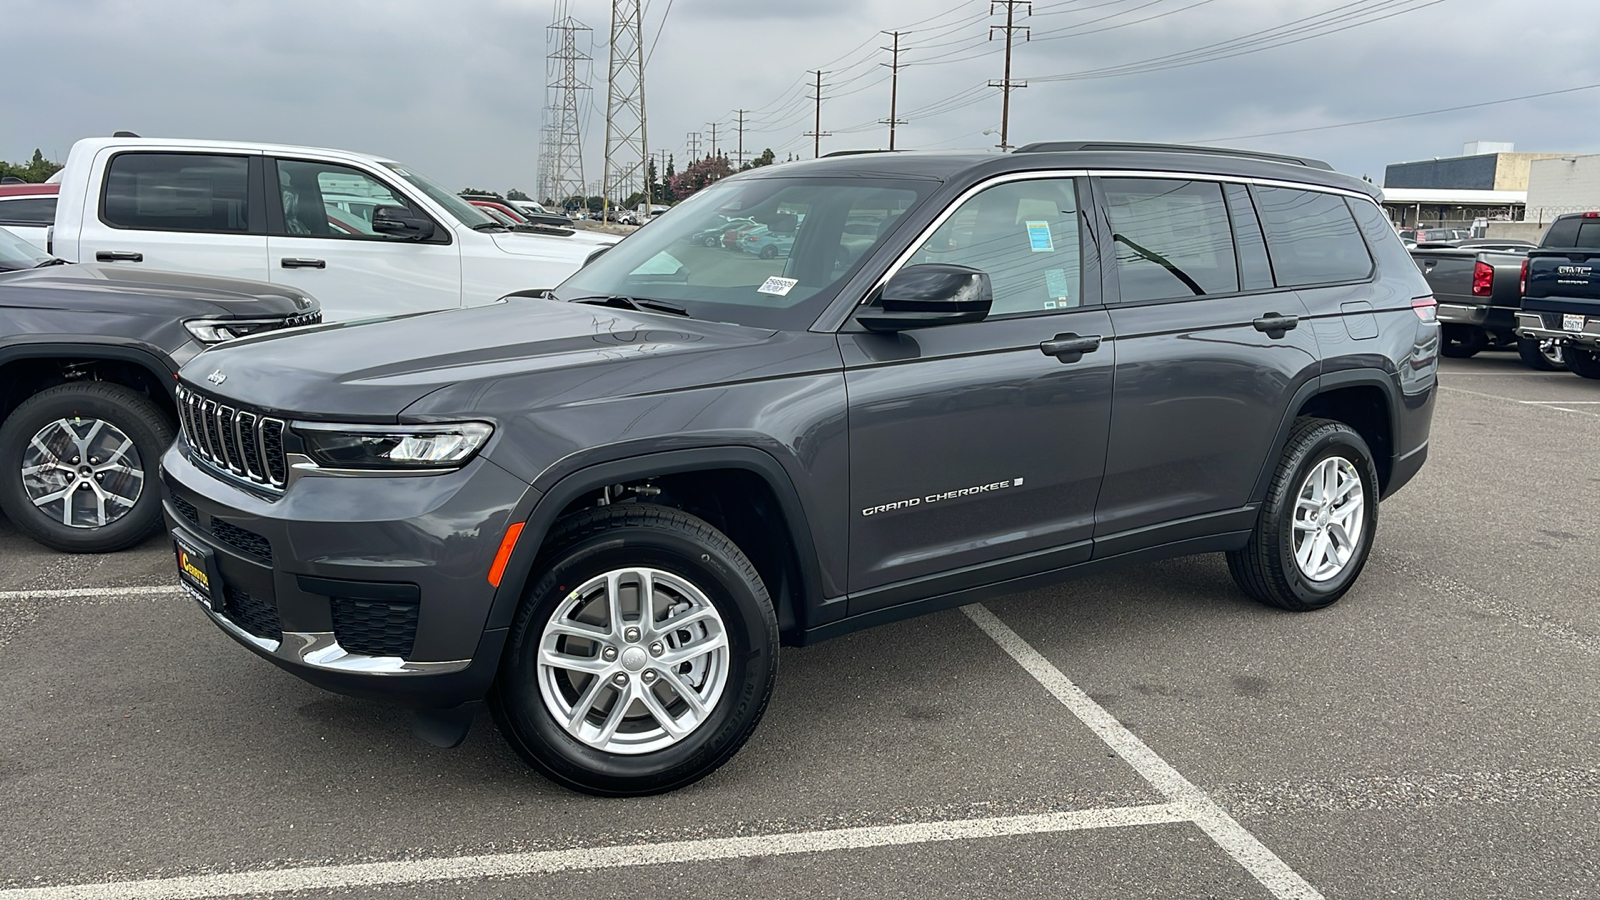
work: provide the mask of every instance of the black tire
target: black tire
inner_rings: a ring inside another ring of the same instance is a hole
[[[1591,348],[1573,346],[1569,344],[1564,349],[1564,358],[1568,369],[1586,379],[1600,379],[1600,354]]]
[[[1489,346],[1489,339],[1482,329],[1472,326],[1445,324],[1442,329],[1441,354],[1449,358],[1470,358]]]
[[[41,392],[21,404],[0,427],[0,507],[13,524],[45,546],[71,553],[105,553],[125,549],[148,539],[161,525],[159,459],[174,439],[174,428],[164,411],[148,397],[122,385],[87,381],[60,385]],[[56,419],[98,419],[116,427],[133,442],[144,478],[132,508],[102,527],[71,527],[44,513],[29,497],[22,478],[23,456],[34,436]]]
[[[768,593],[750,560],[731,540],[703,520],[669,507],[626,502],[581,512],[560,523],[547,541],[535,569],[535,581],[512,624],[508,643],[489,705],[499,727],[513,748],[530,764],[557,783],[582,792],[604,796],[640,796],[673,790],[705,777],[733,756],[754,730],[768,704],[776,678],[778,638],[776,618]],[[727,681],[719,699],[696,729],[664,749],[633,755],[609,752],[578,740],[550,713],[542,693],[537,660],[545,627],[580,585],[601,573],[632,566],[646,566],[684,578],[704,593],[721,617],[728,642]]]
[[[777,251],[775,247],[770,245],[762,248],[759,255],[761,259],[768,260],[775,259],[777,255]]]
[[[1549,342],[1553,353],[1546,350],[1544,341],[1536,338],[1520,337],[1517,342],[1517,349],[1520,359],[1527,367],[1539,371],[1559,371],[1567,368],[1564,349],[1559,342]]]
[[[1361,436],[1343,423],[1326,419],[1304,418],[1296,421],[1277,467],[1255,528],[1245,548],[1227,553],[1229,570],[1239,587],[1261,603],[1293,611],[1308,611],[1329,606],[1349,591],[1369,556],[1376,530],[1379,486],[1371,451]],[[1294,559],[1294,514],[1301,486],[1315,466],[1337,455],[1350,462],[1361,480],[1365,516],[1355,551],[1343,568],[1331,578],[1318,582],[1308,578]]]

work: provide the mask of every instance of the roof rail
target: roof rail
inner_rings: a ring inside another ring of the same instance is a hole
[[[1016,153],[1042,152],[1133,151],[1200,154],[1257,159],[1267,161],[1292,164],[1332,171],[1333,167],[1327,162],[1312,158],[1237,149],[1175,144],[1089,141],[1070,141],[1066,142],[1036,142],[1017,148]]]
[[[884,149],[857,149],[855,150],[844,150],[832,151],[827,154],[823,154],[821,158],[827,158],[858,155],[882,153],[897,152]]]

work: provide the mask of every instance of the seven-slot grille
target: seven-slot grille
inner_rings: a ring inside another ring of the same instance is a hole
[[[236,476],[266,487],[281,489],[286,485],[287,468],[282,443],[285,422],[209,399],[180,385],[177,392],[181,428],[187,443],[197,455]]]

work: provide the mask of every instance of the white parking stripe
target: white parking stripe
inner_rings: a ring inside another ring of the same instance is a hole
[[[1189,810],[1173,803],[1142,806],[766,835],[647,844],[282,869],[108,883],[0,889],[0,900],[191,900],[299,891],[321,891],[368,886],[403,885],[490,877],[531,876],[572,871],[658,865],[893,846],[1183,822],[1191,819]]]
[[[0,591],[0,602],[30,600],[92,598],[124,596],[157,596],[183,593],[183,589],[175,584],[92,588],[50,589],[10,591]]]
[[[963,612],[1048,691],[1168,799],[1185,810],[1193,822],[1276,897],[1297,900],[1322,900],[1321,894],[1203,792],[1158,755],[1076,685],[1054,665],[981,604],[963,607]]]

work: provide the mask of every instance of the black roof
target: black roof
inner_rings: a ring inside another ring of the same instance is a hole
[[[937,179],[941,181],[977,179],[1007,172],[1052,169],[1134,170],[1181,173],[1189,172],[1249,178],[1274,179],[1360,192],[1377,199],[1381,196],[1377,186],[1358,178],[1335,172],[1321,160],[1250,151],[1176,145],[1103,142],[1057,142],[1031,144],[1012,153],[993,151],[843,151],[815,159],[766,167],[743,174],[755,177],[812,176],[857,176]]]

